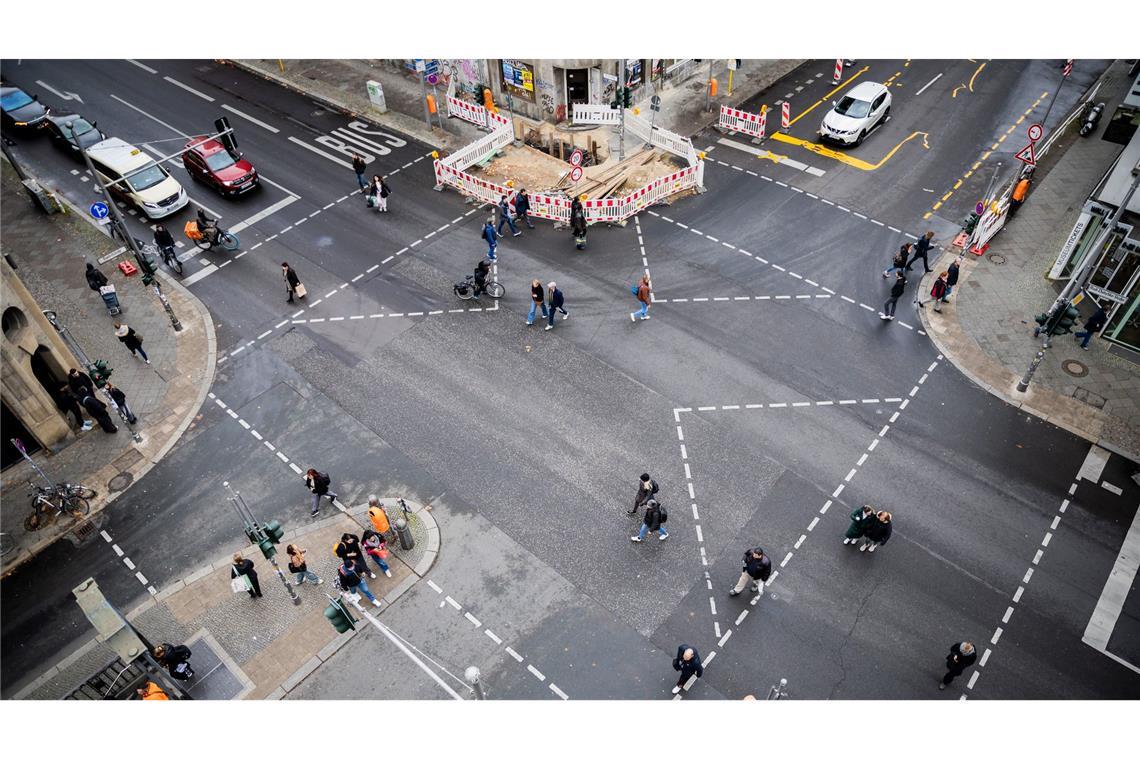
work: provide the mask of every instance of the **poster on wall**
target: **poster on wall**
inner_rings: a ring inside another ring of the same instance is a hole
[[[626,86],[633,88],[639,86],[642,82],[643,62],[640,60],[627,60],[626,65]]]
[[[521,98],[533,103],[535,102],[534,73],[533,65],[526,62],[514,60],[501,60],[502,86],[514,97]]]

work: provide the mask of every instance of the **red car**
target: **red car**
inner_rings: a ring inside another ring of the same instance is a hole
[[[230,197],[240,195],[256,188],[259,184],[260,180],[255,168],[239,153],[231,153],[219,140],[200,136],[191,139],[182,155],[184,166],[193,179],[211,186],[221,194]]]

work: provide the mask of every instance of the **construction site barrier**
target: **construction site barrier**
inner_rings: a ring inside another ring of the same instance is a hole
[[[766,111],[756,114],[732,108],[726,105],[721,105],[718,123],[718,127],[730,131],[747,134],[760,139],[765,138],[766,126]]]
[[[483,128],[487,128],[487,113],[485,107],[468,102],[449,94],[446,99],[448,108],[448,115],[462,119]]]
[[[621,114],[620,109],[615,109],[605,105],[587,104],[573,104],[572,121],[576,124],[580,123],[589,124],[605,124],[618,125],[621,121]]]

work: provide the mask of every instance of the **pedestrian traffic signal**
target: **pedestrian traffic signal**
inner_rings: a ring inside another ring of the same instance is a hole
[[[143,279],[144,284],[149,285],[154,281],[154,276],[157,270],[154,258],[144,253],[134,255],[140,270],[143,274]]]
[[[623,89],[623,96],[622,94],[624,108],[630,108],[632,101],[632,91],[628,86]]]
[[[105,360],[100,359],[93,362],[89,369],[89,375],[97,388],[102,388],[108,381],[113,371],[107,364]]]
[[[339,633],[345,633],[351,630],[355,630],[355,624],[356,620],[352,617],[344,603],[338,600],[330,600],[330,604],[324,611],[324,615],[330,622],[334,628]]]
[[[257,544],[261,540],[257,530],[256,526],[249,526],[244,529],[245,535],[251,544]]]
[[[273,520],[263,525],[264,534],[275,544],[279,544],[284,534],[284,530],[278,520]]]
[[[268,538],[264,538],[258,542],[258,548],[266,559],[271,559],[276,555],[277,551],[272,540]]]
[[[1059,335],[1071,333],[1076,322],[1079,317],[1079,310],[1075,307],[1067,303],[1064,307],[1058,310],[1058,316],[1054,328],[1050,334],[1055,335]]]

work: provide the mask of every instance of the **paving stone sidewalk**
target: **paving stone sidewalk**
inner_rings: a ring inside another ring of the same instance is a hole
[[[247,543],[237,542],[185,577],[170,583],[125,616],[151,642],[189,643],[197,661],[220,662],[217,670],[208,672],[193,660],[197,675],[187,684],[194,699],[282,699],[321,666],[356,633],[337,634],[323,614],[329,597],[339,595],[334,586],[338,561],[331,549],[345,531],[359,535],[368,523],[366,503],[285,533],[276,559],[290,582],[284,546],[294,542],[307,551],[307,566],[326,582],[320,586],[308,582],[294,588],[302,603],[295,606],[269,562]],[[383,604],[378,610],[363,602],[369,611],[382,615],[384,610],[428,573],[440,548],[440,532],[428,506],[409,500],[408,522],[416,542],[411,550],[403,550],[397,540],[389,544],[392,578],[384,577],[369,559],[369,567],[379,577],[367,581],[371,591]],[[92,629],[92,638],[5,698],[22,699],[61,699],[116,657],[110,647],[96,640]],[[238,550],[254,562],[264,597],[252,600],[246,593],[233,593],[230,586],[231,555]],[[400,512],[393,498],[381,498],[393,523]]]
[[[444,115],[445,131],[435,127],[429,130],[423,117],[422,88],[414,73],[398,69],[380,60],[357,59],[341,60],[319,59],[241,59],[229,63],[303,93],[333,108],[364,116],[375,122],[409,134],[430,145],[452,152],[484,135],[475,125]],[[713,75],[719,80],[720,94],[713,101],[711,110],[705,110],[707,63],[694,64],[698,69],[691,78],[677,84],[668,84],[660,91],[661,109],[656,121],[659,126],[684,136],[692,135],[717,120],[720,104],[738,105],[766,88],[804,62],[800,59],[746,60],[734,76],[733,95],[726,95],[727,79],[726,60],[715,61]],[[376,79],[383,85],[388,112],[382,114],[373,107],[367,96],[365,82]],[[610,139],[611,127],[598,127],[596,139],[603,144]],[[531,119],[516,117],[519,122],[534,125]],[[637,104],[647,113],[646,102]],[[439,100],[443,102],[444,91],[439,90]]]
[[[89,432],[72,431],[57,453],[41,452],[32,457],[53,480],[84,483],[100,492],[92,502],[91,517],[78,526],[64,517],[34,533],[24,531],[23,520],[31,510],[25,483],[40,480],[25,461],[4,471],[0,485],[2,530],[17,539],[17,549],[3,557],[3,573],[7,573],[62,537],[74,541],[97,539],[102,509],[158,462],[192,423],[214,376],[216,347],[213,323],[205,306],[174,280],[163,278],[163,289],[185,329],[176,334],[154,292],[142,285],[139,274],[127,279],[110,264],[99,267],[117,289],[124,312],[111,318],[98,294],[87,287],[84,266],[117,249],[117,244],[85,220],[83,212],[72,207],[68,213],[47,216],[34,207],[11,164],[2,161],[2,202],[4,214],[0,246],[19,268],[16,273],[42,309],[55,311],[59,322],[91,360],[105,359],[113,369],[111,382],[122,389],[137,418],[141,442],[135,443],[125,425],[116,420],[120,432],[106,435],[97,425]],[[113,322],[117,319],[141,332],[151,365],[133,357],[114,334]]]
[[[1140,365],[1108,352],[1109,343],[1096,338],[1084,352],[1070,335],[1055,337],[1026,394],[1015,389],[1041,342],[1033,337],[1034,316],[1046,310],[1062,287],[1045,277],[1085,202],[1123,147],[1100,139],[1104,122],[1094,135],[1084,139],[1076,135],[1077,122],[1061,137],[1036,172],[1037,179],[1023,207],[993,240],[985,256],[966,255],[956,293],[939,315],[928,308],[921,310],[925,329],[942,352],[971,379],[1002,399],[1104,447],[1140,462]],[[1114,66],[1096,98],[1109,100],[1108,113],[1131,80]],[[953,250],[931,265],[936,273],[945,269],[957,252]],[[1081,305],[1081,324],[1095,308],[1087,301]],[[919,291],[928,297],[932,275],[924,278]],[[1078,377],[1064,368],[1085,369],[1088,373]]]

